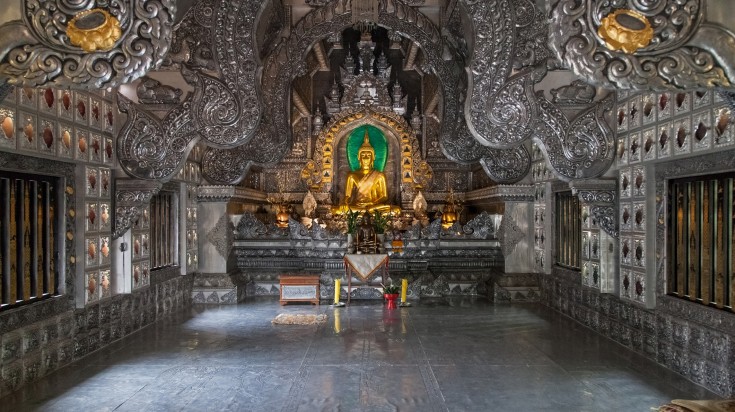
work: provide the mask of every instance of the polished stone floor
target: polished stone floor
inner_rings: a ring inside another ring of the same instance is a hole
[[[335,310],[327,306],[290,305],[283,308],[270,298],[232,306],[194,308],[191,313],[153,325],[47,377],[24,390],[0,400],[0,409],[8,411],[32,410],[85,411],[109,410],[128,411],[425,411],[647,411],[674,398],[712,398],[716,396],[545,307],[536,304],[494,305],[482,300],[425,300],[410,308],[389,310],[377,302],[353,302],[353,306]],[[318,326],[272,325],[270,321],[279,313],[326,313],[329,321]]]

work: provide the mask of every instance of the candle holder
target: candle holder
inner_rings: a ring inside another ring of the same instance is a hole
[[[409,302],[402,302],[397,306],[402,307],[410,307],[413,305]]]
[[[339,303],[335,303],[331,305],[330,306],[330,307],[335,308],[345,307],[347,305],[343,302],[337,302]]]

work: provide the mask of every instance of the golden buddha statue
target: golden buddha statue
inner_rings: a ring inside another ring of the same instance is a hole
[[[344,203],[333,209],[333,213],[344,213],[348,210],[357,211],[365,211],[372,212],[376,210],[383,212],[400,212],[400,208],[387,204],[388,196],[386,178],[384,173],[374,169],[375,151],[369,141],[369,136],[366,128],[363,143],[358,150],[357,156],[360,168],[347,174],[346,181]]]

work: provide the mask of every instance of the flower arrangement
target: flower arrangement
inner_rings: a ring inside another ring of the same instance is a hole
[[[386,294],[397,294],[399,293],[399,289],[398,285],[392,284],[387,285],[380,283],[383,288],[383,293]]]
[[[374,229],[376,234],[384,234],[389,225],[391,221],[391,213],[385,213],[385,214],[378,210],[373,211],[373,223]]]
[[[359,211],[352,211],[350,208],[344,215],[347,228],[347,234],[355,234],[360,213]]]

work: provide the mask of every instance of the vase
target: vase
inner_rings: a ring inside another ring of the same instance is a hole
[[[347,242],[346,253],[348,254],[352,254],[355,252],[354,247],[354,235],[348,232],[347,237]]]
[[[384,249],[385,235],[384,233],[379,233],[381,234],[376,234],[376,253],[384,253]]]
[[[396,301],[398,299],[399,295],[398,293],[392,294],[386,294],[388,293],[384,294],[384,297],[387,301],[388,305],[388,309],[395,309],[397,308]]]

